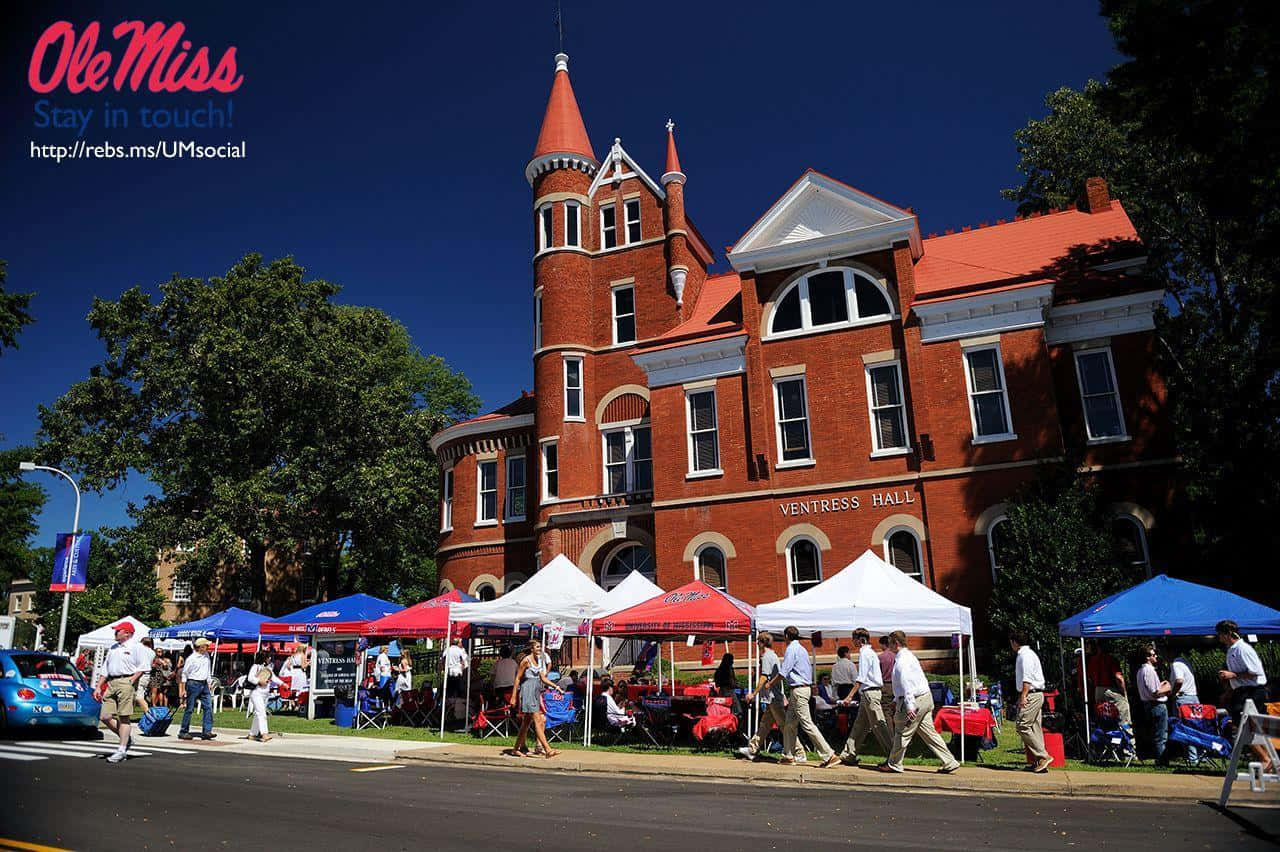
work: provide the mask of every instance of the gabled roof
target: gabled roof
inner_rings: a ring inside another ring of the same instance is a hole
[[[602,163],[588,191],[588,195],[593,197],[600,187],[606,183],[638,177],[660,199],[666,199],[666,193],[638,164],[622,146],[620,138],[615,138],[604,163]],[[623,165],[630,167],[630,171],[624,170]]]
[[[568,55],[561,53],[556,55],[556,69],[551,90],[537,142],[531,160],[553,153],[579,154],[595,161],[593,150],[568,76]]]
[[[924,253],[913,269],[918,301],[941,297],[946,294],[1041,284],[1059,280],[1065,276],[1078,277],[1083,272],[1118,259],[1142,254],[1140,239],[1121,204],[1113,200],[1109,210],[1093,213],[1071,209],[923,240]]]
[[[885,248],[897,241],[908,240],[914,257],[919,257],[921,245],[917,220],[914,214],[811,169],[803,174],[729,250],[728,259],[735,269],[776,269]]]

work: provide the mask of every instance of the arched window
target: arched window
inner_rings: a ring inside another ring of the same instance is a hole
[[[919,541],[913,531],[905,529],[899,529],[890,533],[885,541],[886,559],[892,565],[900,571],[915,580],[923,582],[922,564]]]
[[[644,546],[637,544],[624,544],[617,549],[606,559],[602,573],[600,585],[607,591],[619,584],[633,571],[638,571],[652,582],[656,577],[656,570],[651,552]]]
[[[987,546],[992,573],[993,583],[997,581],[1000,569],[999,558],[1000,549],[1006,544],[1009,530],[1008,517],[1001,517],[988,527],[987,536]]]
[[[718,546],[708,544],[699,549],[695,556],[695,578],[709,585],[722,591],[727,591],[726,559],[724,553]]]
[[[767,333],[770,337],[813,330],[855,325],[887,319],[893,316],[891,301],[883,286],[865,273],[851,268],[840,267],[817,270],[794,281],[775,299]]]
[[[1138,519],[1131,515],[1124,514],[1115,516],[1112,523],[1112,530],[1119,552],[1127,565],[1140,567],[1146,577],[1150,577],[1150,561],[1144,526]]]
[[[790,592],[793,596],[820,583],[822,579],[821,558],[819,548],[813,540],[807,537],[798,537],[790,542],[787,547],[787,558]]]
[[[476,591],[476,597],[481,601],[491,601],[497,598],[497,593],[493,585],[486,583],[479,586]]]

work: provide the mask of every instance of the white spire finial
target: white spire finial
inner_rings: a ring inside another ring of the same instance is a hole
[[[568,62],[569,58],[567,54],[562,52],[555,55],[555,68],[556,72],[563,71],[568,72]]]
[[[675,126],[673,120],[669,119],[666,124],[666,128],[670,134],[673,130]]]

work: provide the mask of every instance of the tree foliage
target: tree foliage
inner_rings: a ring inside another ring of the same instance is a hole
[[[1030,122],[1016,134],[1024,183],[1004,193],[1025,212],[1063,205],[1079,198],[1088,176],[1106,177],[1147,245],[1151,284],[1169,294],[1157,328],[1199,556],[1227,570],[1223,580],[1247,587],[1255,550],[1268,551],[1280,543],[1280,529],[1272,520],[1280,507],[1280,338],[1277,334],[1280,270],[1280,112],[1280,36],[1273,3],[1214,0],[1175,3],[1152,0],[1106,0],[1101,4],[1125,61],[1109,73],[1104,83],[1090,82],[1082,91],[1058,90],[1047,97],[1048,116]]]
[[[84,487],[99,491],[117,486],[132,469],[147,475],[161,493],[130,509],[140,535],[158,551],[184,544],[198,545],[180,556],[180,575],[204,589],[219,570],[234,569],[259,602],[266,599],[265,561],[269,551],[295,558],[324,579],[323,592],[331,596],[357,591],[396,596],[406,584],[416,589],[434,584],[439,473],[427,441],[435,431],[479,407],[466,379],[435,356],[421,355],[403,326],[376,309],[336,304],[339,287],[323,280],[305,280],[303,269],[287,257],[267,263],[251,253],[218,279],[175,278],[160,285],[157,301],[135,286],[115,301],[95,300],[88,320],[106,347],[106,359],[53,404],[40,410],[45,452],[82,471]]]
[[[17,345],[17,337],[22,328],[34,321],[28,310],[33,293],[12,293],[6,291],[7,262],[0,259],[0,355],[5,348],[12,348]]]
[[[1070,462],[1047,467],[1011,499],[993,545],[998,569],[990,605],[990,620],[1001,641],[1013,630],[1026,630],[1041,657],[1049,681],[1057,680],[1061,671],[1058,661],[1058,622],[1107,596],[1146,578],[1122,559],[1111,530],[1111,517],[1097,495],[1095,483]],[[996,671],[1011,671],[1012,657],[1007,642],[996,641]]]
[[[0,592],[7,592],[10,581],[28,576],[28,541],[38,530],[36,519],[46,500],[46,494],[39,485],[19,475],[18,464],[33,457],[31,449],[18,447],[0,451]]]

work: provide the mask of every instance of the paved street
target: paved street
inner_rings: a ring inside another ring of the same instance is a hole
[[[1253,849],[1273,846],[1267,832],[1280,831],[1280,812],[1241,810],[1257,826],[1227,817],[1204,805],[913,794],[734,784],[684,783],[417,765],[361,764],[203,751],[193,754],[159,753],[114,767],[71,748],[58,755],[51,746],[41,760],[5,763],[0,839],[72,849],[218,848],[281,849],[308,848],[455,849],[552,847],[562,849],[745,849],[905,848],[1132,849]]]

